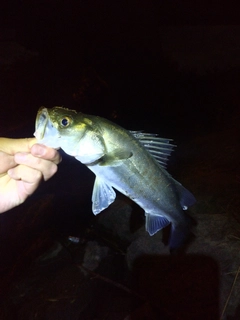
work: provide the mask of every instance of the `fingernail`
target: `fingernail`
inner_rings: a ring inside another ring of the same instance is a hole
[[[38,144],[36,144],[31,148],[33,148],[32,150],[35,156],[42,156],[44,155],[46,151],[46,147],[42,145]]]

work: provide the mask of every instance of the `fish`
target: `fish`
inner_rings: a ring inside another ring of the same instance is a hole
[[[166,171],[167,162],[174,148],[171,139],[162,138],[155,134],[138,131],[130,131],[104,118],[93,115],[89,115],[63,107],[56,106],[52,108],[41,107],[38,111],[36,118],[34,135],[38,142],[56,149],[60,148],[67,154],[74,157],[89,168],[95,175],[95,180],[92,195],[92,211],[96,215],[108,207],[116,198],[115,189],[139,205],[145,211],[145,228],[151,237],[160,230],[170,225],[170,232],[168,244],[171,252],[179,248],[185,243],[190,233],[192,219],[185,211],[197,201],[192,193]]]

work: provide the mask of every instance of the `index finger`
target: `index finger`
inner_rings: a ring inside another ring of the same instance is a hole
[[[16,163],[13,156],[1,151],[0,152],[0,174],[8,172],[7,171],[7,170],[16,166]]]
[[[41,144],[35,143],[31,148],[31,153],[33,156],[48,160],[49,160],[55,163],[55,164],[59,164],[61,161],[61,157],[60,153],[56,150],[54,149]]]

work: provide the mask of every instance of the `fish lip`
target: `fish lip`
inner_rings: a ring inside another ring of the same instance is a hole
[[[41,107],[38,111],[35,123],[35,130],[34,135],[38,140],[42,140],[44,136],[46,128],[49,118],[49,116],[47,108],[43,107]]]
[[[34,135],[36,138],[38,143],[40,143],[48,146],[55,149],[59,149],[61,146],[60,147],[61,136],[59,133],[57,128],[51,120],[51,111],[49,112],[47,108],[43,107],[41,107],[38,111],[35,124],[35,130]]]

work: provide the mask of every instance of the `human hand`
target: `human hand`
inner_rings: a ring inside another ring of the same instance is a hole
[[[57,171],[57,166],[61,161],[61,157],[58,151],[40,144],[36,144],[37,140],[34,138],[18,139],[0,138],[0,213],[4,212],[24,202],[38,187],[42,180],[46,181],[52,177]]]

